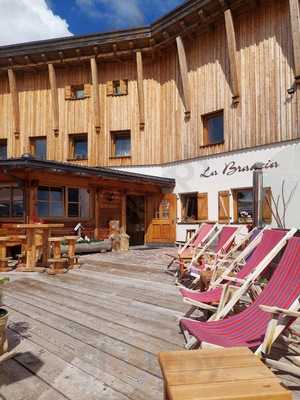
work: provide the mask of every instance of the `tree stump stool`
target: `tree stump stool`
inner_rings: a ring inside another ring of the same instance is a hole
[[[67,253],[69,264],[69,269],[76,269],[80,268],[80,266],[78,258],[75,253],[75,246],[78,239],[78,236],[65,236],[64,240],[65,239],[66,240],[68,248],[68,255]]]
[[[47,269],[47,273],[51,275],[62,274],[67,272],[66,266],[67,262],[67,258],[63,258],[61,254],[61,242],[65,239],[62,237],[52,237],[48,239],[49,243],[52,245],[53,253],[53,258],[50,258],[48,261],[51,267]]]
[[[7,244],[10,239],[10,237],[0,237],[0,272],[8,272],[12,270],[13,269],[8,266],[9,257],[7,257]]]

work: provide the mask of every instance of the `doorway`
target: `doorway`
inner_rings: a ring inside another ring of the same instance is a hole
[[[126,200],[126,231],[130,238],[130,246],[139,245],[144,245],[145,227],[145,201],[144,196],[127,195]]]

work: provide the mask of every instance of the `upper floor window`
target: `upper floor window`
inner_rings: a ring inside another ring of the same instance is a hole
[[[81,84],[79,85],[69,85],[65,87],[65,99],[68,100],[79,100],[84,99],[91,96],[91,88],[90,84]]]
[[[107,84],[107,95],[110,96],[116,96],[127,95],[128,93],[128,80],[114,80],[112,81],[108,81]]]
[[[33,137],[35,138],[30,138],[30,142],[31,154],[35,156],[37,158],[42,160],[46,160],[47,158],[47,138],[45,137]]]
[[[204,132],[204,140],[203,144],[205,145],[209,145],[220,144],[224,142],[224,115],[223,111],[219,111],[219,112],[203,115],[202,117]]]
[[[131,138],[130,131],[117,131],[115,132],[111,132],[112,144],[112,157],[129,157],[131,154]]]
[[[23,190],[19,188],[15,187],[0,187],[0,218],[22,218],[24,214],[24,197]]]
[[[0,159],[7,159],[7,140],[5,139],[1,139],[0,142]]]
[[[70,135],[69,142],[69,157],[70,159],[79,160],[86,160],[88,157],[88,138],[87,134],[73,134],[75,135]]]

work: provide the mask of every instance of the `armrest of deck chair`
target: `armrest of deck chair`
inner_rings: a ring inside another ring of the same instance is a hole
[[[265,312],[272,313],[272,318],[269,323],[267,327],[265,337],[263,342],[259,349],[263,354],[269,354],[272,346],[275,341],[283,330],[288,326],[288,322],[290,318],[300,318],[300,312],[292,310],[280,308],[275,306],[259,305],[260,309]],[[286,321],[280,317],[287,317]]]
[[[224,280],[236,283],[242,284],[246,281],[243,279],[241,279],[234,277],[227,276],[223,278]]]
[[[231,298],[235,291],[239,289],[239,288],[240,287],[227,284],[222,284],[221,287],[223,287],[223,288],[220,300],[217,311],[210,319],[211,320],[219,319],[218,316],[220,312],[225,306]]]

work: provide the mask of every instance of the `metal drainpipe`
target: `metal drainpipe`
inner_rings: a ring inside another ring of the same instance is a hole
[[[263,200],[264,196],[263,181],[263,163],[257,163],[254,165],[253,178],[253,189],[254,211],[254,225],[257,227],[261,228],[263,225]]]

